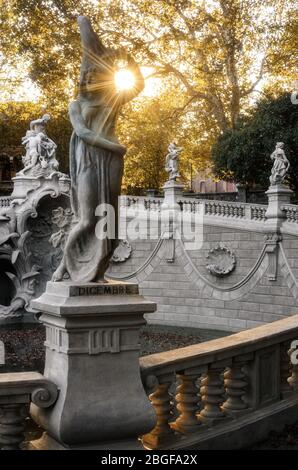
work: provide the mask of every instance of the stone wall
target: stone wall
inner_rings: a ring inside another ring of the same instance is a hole
[[[127,196],[121,199],[120,209],[122,230],[131,219],[136,208],[140,209],[143,217],[150,215],[154,238],[150,238],[146,227],[143,236],[133,241],[123,233],[121,237],[126,240],[112,262],[107,275],[113,278],[139,282],[141,292],[148,299],[157,303],[159,309],[147,319],[152,323],[235,331],[253,327],[297,313],[298,280],[298,206],[286,204],[282,209],[283,217],[280,228],[276,231],[266,218],[267,206],[217,201],[206,201],[188,198],[178,199],[178,211],[189,216],[198,213],[202,213],[202,247],[190,251],[183,240],[175,240],[168,236],[159,238],[156,231],[163,204],[163,198],[139,198]],[[18,280],[17,291],[12,288],[9,299],[1,299],[4,306],[19,298],[25,288],[26,299],[33,298],[41,294],[62,252],[57,240],[63,239],[64,213],[62,209],[61,227],[52,224],[53,209],[68,205],[67,191],[61,181],[54,192],[55,197],[51,198],[54,182],[46,189],[42,186],[30,193],[30,199],[26,199],[18,205],[11,204],[12,198],[2,198],[2,216],[0,232],[2,238],[0,271],[7,273],[7,263],[11,263],[12,278]],[[211,267],[217,263],[223,271],[218,274]],[[131,209],[130,219],[122,218],[127,208]],[[52,235],[56,239],[55,247],[48,243]],[[40,260],[33,256],[36,251],[43,253]],[[33,318],[24,311],[23,321]],[[31,290],[31,278],[35,279],[35,289]],[[18,312],[15,318],[19,322],[21,318]],[[3,322],[10,318],[4,313]],[[48,249],[40,250],[40,243]],[[30,314],[30,305],[27,301],[26,305]],[[43,207],[48,211],[44,218]],[[16,231],[19,237],[13,236]]]
[[[185,243],[180,240],[140,240],[130,241],[132,249],[130,257],[122,263],[112,263],[108,274],[112,277],[139,282],[142,295],[158,304],[158,310],[147,319],[152,323],[176,325],[235,331],[253,327],[297,313],[298,301],[297,297],[298,261],[298,226],[286,220],[279,236],[268,234],[267,221],[257,217],[253,220],[229,217],[206,216],[203,226],[203,243],[201,249],[189,251],[185,249]],[[209,272],[206,266],[211,261],[205,256],[219,246],[230,251],[236,262],[234,269],[229,274],[219,277]],[[169,263],[169,252],[174,253],[173,258]]]

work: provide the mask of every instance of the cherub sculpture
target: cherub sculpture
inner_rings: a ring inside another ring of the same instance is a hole
[[[289,161],[286,156],[284,150],[284,142],[278,142],[274,151],[269,158],[274,161],[273,166],[271,172],[270,181],[271,185],[275,185],[280,184],[283,182],[286,175],[289,169],[290,165]]]
[[[182,148],[181,147],[177,147],[175,143],[171,143],[168,147],[168,153],[166,156],[166,163],[165,168],[166,170],[169,174],[169,181],[176,181],[177,178],[180,177],[179,170],[179,156],[182,150]]]
[[[46,113],[42,118],[30,122],[30,130],[26,131],[26,136],[21,140],[26,149],[26,153],[22,160],[25,168],[16,175],[18,176],[34,176],[47,175],[57,171],[59,166],[55,156],[57,146],[54,141],[47,136],[45,129],[46,124],[51,117]]]

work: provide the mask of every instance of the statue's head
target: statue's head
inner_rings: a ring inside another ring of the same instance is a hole
[[[50,115],[48,114],[44,114],[42,117],[42,118],[34,120],[30,122],[30,130],[32,130],[38,133],[39,132],[41,132],[45,130],[45,127],[47,123],[50,119]]]
[[[104,91],[109,89],[114,83],[114,69],[115,55],[114,51],[106,47],[98,36],[93,30],[90,20],[85,16],[78,16],[78,22],[80,30],[82,47],[82,57],[80,78],[79,85],[79,94],[94,93],[100,94]]]
[[[282,142],[277,142],[276,147],[277,148],[284,148],[284,143]]]

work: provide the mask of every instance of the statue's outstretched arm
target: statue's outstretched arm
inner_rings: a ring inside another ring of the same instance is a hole
[[[69,114],[71,123],[76,134],[80,138],[90,145],[100,147],[105,149],[119,154],[124,155],[127,149],[123,146],[110,141],[102,137],[91,130],[87,127],[81,114],[80,104],[76,100],[70,104],[69,109]]]
[[[139,66],[138,65],[134,60],[133,58],[129,57],[128,64],[128,69],[134,76],[135,82],[133,88],[128,90],[124,90],[120,92],[119,93],[119,97],[122,103],[124,104],[124,103],[128,102],[134,98],[144,89],[145,85],[144,77],[143,76]]]

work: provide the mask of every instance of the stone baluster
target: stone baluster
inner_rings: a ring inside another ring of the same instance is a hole
[[[287,396],[292,393],[292,390],[290,385],[288,381],[291,374],[290,372],[291,368],[291,366],[289,354],[289,351],[290,345],[288,340],[280,345],[280,368],[281,390],[281,394],[284,399]]]
[[[200,400],[199,394],[199,390],[196,383],[199,374],[193,374],[189,375],[185,374],[179,374],[178,377],[180,381],[180,384],[177,389],[176,400],[177,404],[177,408],[180,413],[179,417],[177,419],[173,425],[173,428],[183,434],[187,434],[196,432],[201,424],[201,423],[198,419],[198,414],[199,408],[198,403]]]
[[[204,406],[199,415],[199,419],[207,424],[212,425],[221,420],[225,416],[221,408],[221,406],[224,401],[224,389],[223,382],[222,371],[224,367],[218,365],[212,364],[208,370],[205,377],[202,379],[200,392],[202,401]]]
[[[19,448],[24,439],[24,427],[25,419],[28,414],[28,408],[31,402],[41,408],[48,408],[54,404],[58,396],[58,391],[56,385],[48,380],[39,373],[31,372],[23,373],[6,373],[0,374],[0,448],[3,450],[14,450]]]
[[[168,390],[175,379],[173,375],[156,378],[155,376],[147,376],[145,386],[146,390],[154,388],[154,391],[148,396],[154,408],[157,416],[157,423],[151,432],[142,436],[142,442],[145,448],[147,447],[155,449],[161,447],[166,442],[173,439],[174,432],[170,425],[170,422],[172,418],[172,397]]]
[[[295,213],[293,209],[292,208],[288,210],[286,208],[286,212],[287,218],[291,221],[295,220]]]
[[[244,373],[243,368],[246,362],[246,361],[236,357],[233,361],[232,365],[225,371],[224,376],[224,385],[226,390],[227,398],[223,405],[223,408],[227,414],[238,414],[242,412],[248,407],[247,403],[243,400],[248,382]]]
[[[24,440],[25,418],[28,412],[24,404],[9,404],[5,405],[0,405],[0,450],[19,450],[21,444]]]
[[[293,361],[294,359],[296,363],[297,355],[297,351],[295,348],[291,348],[288,352],[291,362],[291,375],[288,379],[288,382],[292,390],[297,391],[298,389],[298,364],[293,363]]]

